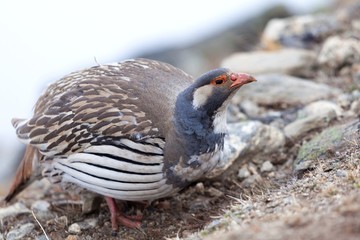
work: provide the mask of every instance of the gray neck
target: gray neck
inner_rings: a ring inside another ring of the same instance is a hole
[[[175,111],[174,115],[175,127],[181,135],[180,137],[185,140],[186,148],[187,152],[186,153],[187,156],[198,155],[205,153],[214,151],[216,145],[221,147],[222,149],[224,138],[225,133],[215,133],[213,124],[217,108],[212,111],[208,111],[205,109],[200,108],[198,109],[194,109],[192,102],[193,89],[188,88],[178,96],[176,103]]]

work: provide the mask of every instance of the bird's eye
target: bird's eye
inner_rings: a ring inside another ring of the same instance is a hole
[[[222,80],[215,80],[215,84],[221,84],[225,81]]]
[[[223,84],[225,81],[226,83],[227,77],[224,75],[220,75],[222,76],[217,77],[211,81],[211,84],[218,85]]]

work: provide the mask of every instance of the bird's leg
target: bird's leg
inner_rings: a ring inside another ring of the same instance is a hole
[[[120,223],[125,226],[131,228],[140,228],[141,224],[142,215],[129,216],[125,216],[125,215],[121,213],[123,212],[118,210],[118,208],[114,199],[110,197],[105,197],[105,199],[109,208],[111,215],[111,223],[113,232],[112,235],[116,235],[116,233],[118,230],[118,223]]]

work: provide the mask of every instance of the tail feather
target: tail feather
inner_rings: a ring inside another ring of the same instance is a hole
[[[17,170],[15,177],[8,193],[5,197],[4,200],[7,202],[11,201],[13,198],[29,185],[35,180],[36,180],[38,176],[39,175],[32,170],[36,169],[39,155],[39,151],[32,146],[27,146],[26,149],[24,156]]]

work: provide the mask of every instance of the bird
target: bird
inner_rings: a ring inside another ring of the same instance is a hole
[[[71,73],[50,85],[36,102],[33,115],[30,119],[13,118],[12,122],[18,138],[27,145],[24,156],[18,168],[9,191],[5,198],[6,203],[10,201],[35,179],[48,178],[51,183],[58,184],[65,189],[71,188],[84,189],[104,196],[109,209],[113,234],[117,233],[119,224],[132,228],[140,228],[142,215],[127,216],[119,210],[115,200],[140,202],[153,200],[170,196],[207,174],[221,162],[224,146],[224,138],[227,133],[226,122],[226,109],[232,97],[243,85],[256,81],[251,75],[244,73],[235,73],[225,68],[219,68],[208,71],[195,79],[184,71],[167,63],[143,58],[136,58],[110,64],[98,65]]]

